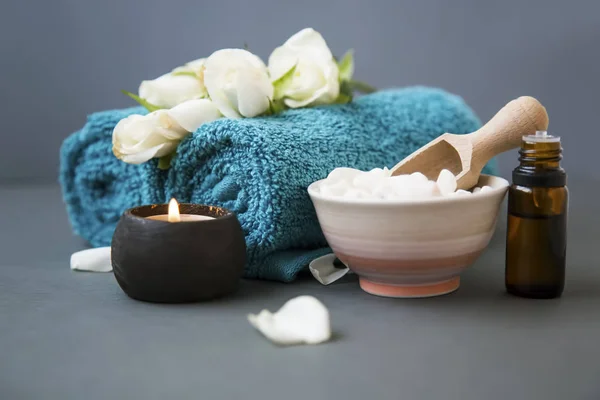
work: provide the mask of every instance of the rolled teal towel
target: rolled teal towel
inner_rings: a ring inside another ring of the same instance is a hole
[[[119,120],[133,113],[145,114],[142,107],[93,113],[83,128],[66,139],[61,149],[60,180],[69,218],[74,231],[94,246],[109,246],[114,229],[123,211],[136,205],[167,202],[173,196],[179,201],[217,205],[230,209],[237,214],[246,235],[247,253],[246,277],[290,282],[314,258],[330,251],[319,226],[315,212],[306,190],[310,183],[326,177],[332,169],[343,166],[366,170],[378,167],[391,167],[413,151],[445,132],[460,134],[472,132],[480,127],[480,120],[461,98],[439,89],[423,87],[411,87],[402,89],[388,90],[361,97],[350,104],[291,110],[272,117],[244,119],[222,119],[204,125],[184,140],[178,148],[177,155],[168,171],[158,170],[155,160],[141,165],[130,165],[116,159],[112,153],[112,130]],[[493,161],[484,171],[493,174],[498,173]]]

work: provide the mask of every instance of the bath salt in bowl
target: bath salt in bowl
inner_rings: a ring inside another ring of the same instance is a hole
[[[315,208],[321,228],[330,246],[338,258],[359,276],[361,289],[371,294],[389,297],[430,297],[452,292],[459,288],[461,272],[473,263],[486,248],[495,230],[500,207],[509,185],[505,179],[488,175],[481,175],[476,189],[471,192],[453,190],[447,176],[440,175],[438,183],[415,177],[422,185],[387,181],[398,177],[389,177],[389,171],[383,170],[388,176],[381,179],[382,172],[372,172],[371,180],[363,178],[366,173],[358,174],[348,171],[337,173],[335,182],[326,179],[315,182],[309,186],[308,191]],[[332,183],[337,185],[334,190],[329,190]]]

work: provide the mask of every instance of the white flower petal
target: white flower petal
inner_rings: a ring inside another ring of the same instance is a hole
[[[268,93],[260,86],[260,82],[250,79],[245,79],[247,74],[239,74],[237,85],[237,103],[240,114],[245,117],[254,117],[263,113],[269,108],[269,100]]]
[[[179,141],[186,137],[190,132],[182,127],[181,128],[180,124],[169,115],[169,110],[159,110],[158,120],[157,118],[156,123],[153,129],[153,134],[157,136],[161,142],[168,141]]]
[[[180,125],[181,127],[189,132],[194,132],[203,124],[220,118],[221,116],[220,112],[210,99],[197,99],[195,100],[190,100],[180,104],[173,108],[167,111],[168,115]]]
[[[333,56],[326,42],[320,33],[311,28],[306,28],[291,36],[283,45],[297,52],[314,57],[316,59],[333,59]]]
[[[198,58],[200,59],[193,60],[185,64],[185,66],[192,68],[196,68],[201,67],[203,66],[206,60],[206,58]]]
[[[292,36],[281,46],[275,49],[269,58],[269,71],[273,80],[278,79],[296,64],[296,68],[290,82],[278,91],[278,97],[283,98],[286,105],[293,108],[322,104],[329,104],[335,101],[339,94],[339,69],[323,37],[312,28],[306,28]]]
[[[268,67],[270,75],[272,81],[276,81],[289,71],[292,67],[298,63],[298,56],[296,52],[289,48],[284,46],[282,46],[275,49],[271,54],[268,61]]]
[[[233,111],[237,114],[239,113],[238,95],[237,86],[226,84],[223,88],[223,92],[228,103],[231,107]],[[242,116],[241,114],[240,117]]]
[[[240,118],[242,117],[239,113],[233,106],[227,96],[225,92],[221,91],[214,91],[214,93],[210,95],[211,99],[220,112],[227,118]]]
[[[70,268],[73,270],[95,272],[108,272],[112,271],[111,254],[111,246],[106,247],[92,248],[72,253],[70,261]]]
[[[223,49],[215,52],[205,61],[204,80],[208,93],[214,104],[223,115],[230,118],[239,118],[243,116],[253,115],[262,108],[267,109],[268,105],[268,98],[272,97],[273,90],[266,67],[260,58],[245,50],[239,49]],[[266,96],[267,104],[264,108],[264,100]],[[258,99],[258,104],[250,104]],[[242,104],[245,111],[241,113]]]
[[[123,154],[135,154],[146,151],[147,149],[154,148],[162,144],[171,142],[176,143],[180,141],[184,137],[179,136],[175,139],[168,138],[163,135],[160,128],[156,128],[147,135],[144,139],[132,146],[125,148]],[[187,131],[185,134],[188,135]]]
[[[113,138],[119,141],[124,153],[131,153],[139,151],[140,147],[152,147],[165,141],[161,134],[160,130],[167,128],[183,129],[171,122],[169,126],[163,127],[164,123],[164,116],[165,110],[158,110],[145,115],[132,115],[119,122],[115,128],[113,134]],[[178,138],[182,135],[178,134],[174,136]]]
[[[331,336],[331,327],[329,311],[319,300],[312,296],[299,296],[286,302],[275,314],[267,310],[263,310],[258,314],[249,314],[248,319],[251,325],[259,331],[267,338],[273,342],[281,345],[308,344],[318,344],[330,340]]]
[[[313,102],[317,99],[318,99],[322,92],[326,90],[326,88],[322,88],[311,96],[303,100],[295,100],[290,98],[286,98],[285,97],[284,102],[288,107],[293,108],[300,108],[305,107]]]
[[[265,96],[258,90],[256,85],[249,84],[240,86],[238,92],[239,108],[240,114],[246,117],[254,117],[262,114],[268,110],[270,102],[268,97]]]
[[[327,85],[328,83],[323,73],[323,70],[315,64],[308,64],[304,63],[299,63],[295,71],[294,79],[286,91],[286,97],[294,99],[304,99],[313,95],[314,92]]]
[[[193,72],[197,74],[201,71],[203,67],[206,60],[206,58],[201,58],[188,62],[182,66],[176,68],[171,72]]]
[[[113,131],[113,152],[116,157],[128,163],[139,164],[147,161],[155,157],[161,157],[171,153],[176,147],[179,142],[190,133],[178,124],[179,123],[168,114],[168,110],[158,110],[143,116],[141,115],[132,115],[122,120],[118,123]]]
[[[329,85],[321,88],[316,91],[309,97],[303,100],[297,100],[290,98],[286,98],[284,102],[288,107],[293,108],[299,108],[304,107],[310,105],[329,104],[334,101],[337,95],[333,96],[331,95],[337,91]],[[339,91],[339,85],[338,87],[338,93]]]
[[[146,100],[150,103],[160,107],[169,108],[173,107],[182,102],[192,99],[205,97],[206,91],[200,80],[192,76],[180,75],[173,75],[169,73],[152,80],[147,80],[142,82],[138,91],[140,97]]]
[[[227,73],[221,66],[226,64],[225,60],[221,60],[222,56],[217,52],[208,58],[205,65],[204,80],[208,93],[211,99],[220,112],[226,117],[231,118],[240,118],[241,116],[231,103],[226,92],[227,77],[225,76]]]
[[[119,121],[113,130],[113,142],[118,141],[121,146],[132,146],[136,144],[140,139],[135,139],[131,133],[132,127],[140,123],[144,123],[145,117],[146,116],[135,114],[122,119]]]
[[[124,162],[132,164],[140,164],[146,162],[155,157],[161,157],[170,153],[175,149],[175,145],[170,143],[164,143],[143,151],[133,154],[126,154],[121,158]]]

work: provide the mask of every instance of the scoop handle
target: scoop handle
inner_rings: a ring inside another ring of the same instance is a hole
[[[523,96],[509,102],[488,121],[485,125],[475,132],[470,135],[473,145],[473,149],[471,165],[474,165],[483,167],[490,159],[499,154],[512,149],[519,147],[524,135],[535,134],[536,131],[543,131],[547,130],[549,119],[546,110],[538,100],[529,96]]]

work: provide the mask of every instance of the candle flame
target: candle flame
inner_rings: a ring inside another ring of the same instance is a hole
[[[171,222],[180,222],[181,220],[180,216],[179,205],[175,198],[172,198],[169,203],[168,210],[168,221]]]

